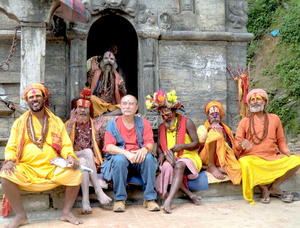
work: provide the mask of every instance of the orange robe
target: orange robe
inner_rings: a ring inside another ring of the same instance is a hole
[[[207,137],[203,148],[200,153],[201,158],[204,164],[208,166],[209,160],[209,144],[216,141],[216,154],[215,152],[216,157],[215,162],[217,167],[220,167],[224,168],[228,176],[233,184],[240,184],[242,175],[241,172],[241,168],[239,163],[235,156],[234,149],[231,148],[226,141],[223,134],[213,129],[210,129],[207,134]],[[228,136],[230,140],[232,145],[234,145],[234,138],[231,130],[228,126],[223,123],[221,123]],[[205,123],[206,129],[209,129],[210,125],[207,119]]]
[[[290,170],[300,165],[300,156],[298,155],[287,156],[280,153],[280,151],[287,152],[288,148],[286,142],[282,125],[278,116],[274,114],[267,114],[269,119],[268,135],[266,137],[260,144],[256,145],[254,143],[250,150],[243,150],[237,151],[242,170],[242,177],[243,193],[244,199],[250,202],[250,204],[254,204],[253,195],[253,190],[256,185],[266,185],[270,184]],[[245,117],[240,122],[237,130],[236,137],[237,142],[241,142],[244,138],[249,140],[248,130],[249,126],[249,118]],[[254,119],[254,127],[257,135],[261,137],[263,133],[264,120],[260,120],[255,114]]]

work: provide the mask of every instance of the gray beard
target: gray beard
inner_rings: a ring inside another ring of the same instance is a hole
[[[264,110],[264,104],[260,104],[262,105],[256,105],[250,106],[250,111],[251,113],[255,113],[260,112]]]

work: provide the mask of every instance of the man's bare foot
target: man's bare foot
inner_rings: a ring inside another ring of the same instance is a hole
[[[100,178],[99,180],[101,188],[104,189],[108,189],[108,184],[104,179]]]
[[[189,196],[189,197],[194,204],[196,205],[200,205],[202,198],[202,197],[197,195],[193,193],[190,195]]]
[[[83,223],[84,222],[80,219],[76,217],[70,212],[66,213],[63,213],[61,217],[60,218],[61,221],[70,222],[71,224],[78,225]]]
[[[84,214],[91,214],[92,213],[92,209],[90,205],[90,203],[91,202],[87,201],[82,200],[82,208],[81,213]]]
[[[163,211],[168,214],[172,213],[171,206],[171,202],[170,202],[167,200],[166,200],[163,205],[162,208]]]
[[[224,174],[226,175],[227,174],[225,168],[223,167],[218,167],[219,171]]]
[[[5,228],[16,228],[23,225],[27,224],[28,222],[26,214],[22,215],[16,215],[12,221],[12,222],[5,226]]]
[[[96,192],[97,198],[100,203],[104,205],[110,204],[109,203],[113,200],[105,194],[102,189],[97,191]]]
[[[270,193],[268,187],[264,185],[259,185],[258,187],[260,188],[261,192],[261,197],[260,202],[266,204],[270,203]]]
[[[269,188],[269,193],[272,195],[282,195],[283,193],[283,191],[278,187],[274,185],[270,185],[272,186]]]
[[[212,165],[208,167],[207,171],[211,173],[216,179],[218,179],[222,180],[226,178],[226,175],[222,174],[222,173],[216,166]]]

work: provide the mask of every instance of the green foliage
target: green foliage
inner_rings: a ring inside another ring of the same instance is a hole
[[[300,5],[295,4],[291,4],[289,8],[287,13],[285,15],[282,23],[279,27],[281,40],[286,43],[296,44],[300,44]]]
[[[277,9],[281,4],[283,0],[248,0],[249,6],[248,23],[247,27],[248,31],[255,34],[256,38],[257,39],[261,37],[271,25],[273,18],[272,16]]]
[[[286,96],[276,98],[272,97],[271,98],[267,108],[267,112],[273,113],[277,114],[280,118],[285,129],[291,134],[299,134],[300,132],[300,126],[297,120],[297,113],[295,109],[292,105],[289,105],[291,101],[289,97],[285,95]]]
[[[273,21],[273,15],[280,6],[282,2],[282,0],[248,0],[249,7],[247,28],[248,32],[254,33],[255,37],[248,45],[248,53],[247,60],[250,61],[254,56],[256,51],[259,46],[259,42],[258,41],[266,32],[271,25]]]

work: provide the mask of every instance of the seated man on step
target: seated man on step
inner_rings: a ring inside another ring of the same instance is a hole
[[[56,116],[46,107],[48,100],[48,91],[41,83],[35,83],[25,89],[23,98],[27,101],[30,110],[21,115],[14,123],[11,129],[11,133],[5,151],[5,161],[0,174],[3,191],[12,208],[15,213],[15,217],[7,227],[12,228],[18,227],[27,222],[27,216],[22,203],[20,190],[36,192],[49,190],[61,185],[66,186],[64,205],[60,219],[77,225],[83,222],[74,216],[71,211],[72,207],[77,196],[82,178],[82,172],[78,170],[79,162],[73,150],[72,144],[63,123],[60,118]],[[72,168],[61,168],[51,164],[51,160],[60,156],[66,160]]]
[[[103,191],[101,186],[100,181],[97,177],[96,165],[99,167],[103,161],[102,158],[101,152],[99,149],[96,139],[96,129],[94,125],[93,114],[93,107],[89,99],[90,97],[90,90],[84,89],[81,93],[79,99],[72,100],[72,109],[70,119],[65,123],[67,131],[70,136],[76,156],[79,158],[80,164],[90,168],[93,172],[83,172],[83,179],[81,184],[82,196],[82,214],[88,214],[92,213],[89,198],[89,185],[90,180],[95,190],[97,197],[98,201],[102,204],[108,204],[111,200]]]
[[[240,165],[235,155],[234,150],[234,142],[235,142],[233,134],[231,130],[222,120],[224,116],[224,110],[221,102],[217,101],[211,101],[206,104],[205,108],[205,112],[207,116],[207,119],[204,124],[198,127],[197,131],[200,142],[204,144],[204,146],[200,153],[203,164],[207,167],[206,171],[212,174],[215,178],[220,179],[225,179],[226,175],[227,175],[233,184],[240,184],[242,175]]]
[[[263,89],[252,89],[247,96],[247,101],[250,111],[250,115],[242,119],[238,126],[236,135],[237,153],[242,170],[242,182],[244,199],[253,204],[255,203],[253,199],[253,190],[256,185],[261,189],[261,203],[270,203],[270,196],[278,197],[284,202],[292,202],[294,197],[291,193],[282,191],[279,186],[290,177],[294,175],[300,166],[300,156],[291,152],[287,146],[282,125],[280,119],[277,115],[265,112],[265,109],[268,103],[268,95]]]
[[[102,171],[104,179],[108,181],[113,181],[114,201],[113,211],[118,212],[125,212],[125,201],[127,198],[126,188],[128,172],[133,171],[140,173],[144,186],[144,206],[150,211],[159,211],[160,209],[156,202],[157,194],[154,188],[156,171],[157,169],[157,159],[151,154],[154,142],[152,129],[149,122],[145,119],[135,115],[138,109],[137,99],[131,95],[126,95],[121,100],[121,104],[120,104],[122,115],[115,120],[111,120],[107,125],[106,128],[103,151],[107,153],[105,155],[106,159],[102,166]]]

